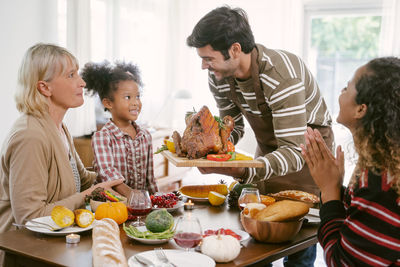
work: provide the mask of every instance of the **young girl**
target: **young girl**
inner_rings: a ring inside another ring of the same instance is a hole
[[[92,138],[92,145],[94,152],[94,168],[97,173],[99,178],[103,181],[125,178],[125,183],[115,187],[116,191],[128,198],[131,189],[146,189],[152,194],[158,190],[154,179],[153,164],[152,137],[147,130],[140,127],[135,123],[141,110],[142,104],[140,98],[140,93],[139,86],[142,86],[138,68],[134,65],[129,63],[117,63],[113,65],[106,61],[98,64],[92,63],[86,64],[81,74],[86,83],[86,87],[90,93],[98,93],[106,110],[110,112],[112,117],[104,126],[101,130],[95,133]]]
[[[307,144],[302,146],[302,152],[309,167],[312,175],[321,192],[321,200],[323,204],[320,211],[321,222],[318,235],[319,241],[324,249],[325,260],[328,266],[400,266],[400,122],[400,59],[392,57],[374,59],[357,70],[339,98],[340,111],[337,121],[351,130],[354,140],[355,148],[359,156],[357,164],[349,185],[346,189],[342,188],[342,184],[344,172],[344,155],[339,145],[336,159],[326,146],[317,130],[307,129],[305,135]]]

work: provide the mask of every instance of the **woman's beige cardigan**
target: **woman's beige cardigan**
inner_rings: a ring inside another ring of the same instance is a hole
[[[76,192],[75,181],[66,151],[55,124],[48,114],[40,118],[28,115],[23,115],[14,124],[2,147],[1,156],[0,191],[0,233],[13,229],[12,222],[22,223],[28,219],[44,216],[49,216],[54,206],[59,205],[65,206],[72,210],[82,207],[84,203],[84,195]],[[72,154],[75,158],[81,179],[81,191],[90,187],[94,182],[96,174],[85,169],[73,145],[73,141],[64,125],[65,130]]]

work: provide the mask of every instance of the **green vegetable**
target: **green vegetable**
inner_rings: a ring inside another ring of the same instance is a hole
[[[164,144],[159,148],[157,148],[157,151],[153,153],[156,154],[157,154],[165,150],[168,150],[167,146]]]
[[[124,222],[123,227],[123,228],[127,235],[130,236],[138,238],[153,239],[168,239],[173,237],[175,232],[173,228],[173,223],[170,228],[162,232],[156,233],[152,232],[148,230],[143,232],[140,231],[135,227],[131,225],[127,226],[126,227]]]
[[[226,153],[231,155],[231,158],[227,161],[231,161],[236,159],[236,152],[228,152]]]
[[[241,191],[245,188],[257,188],[256,185],[252,184],[243,184],[237,183],[233,188],[232,190],[236,192],[238,196],[239,195],[240,197]]]
[[[146,228],[150,231],[154,233],[164,232],[165,230],[169,229],[173,226],[174,222],[173,216],[164,208],[165,209],[155,210],[148,214],[145,221]]]

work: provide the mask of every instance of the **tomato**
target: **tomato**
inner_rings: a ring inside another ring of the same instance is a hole
[[[228,161],[231,157],[231,155],[229,154],[208,154],[207,157],[208,160],[217,161]]]
[[[235,150],[234,144],[230,141],[227,141],[227,152],[234,152]]]

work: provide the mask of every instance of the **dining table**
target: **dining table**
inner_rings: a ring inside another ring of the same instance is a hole
[[[93,265],[92,260],[92,237],[91,230],[79,233],[80,237],[80,242],[76,244],[67,244],[65,236],[58,236],[48,235],[31,231],[26,229],[17,229],[0,234],[0,247],[5,253],[4,267],[25,266],[71,266],[88,267]],[[313,245],[317,243],[317,234],[318,224],[311,224],[303,223],[299,233],[289,241],[281,243],[261,243],[250,237],[247,241],[242,242],[242,247],[239,256],[229,263],[216,263],[217,267],[246,266],[264,266],[269,263]],[[171,213],[175,219],[189,213],[200,220],[200,223],[203,230],[211,229],[215,230],[220,228],[237,229],[244,231],[240,221],[240,211],[235,208],[231,208],[226,204],[216,207],[211,205],[207,202],[196,202],[192,210],[186,210],[182,207]],[[125,254],[127,259],[138,253],[150,250],[160,246],[164,249],[181,249],[172,238],[167,243],[154,245],[141,243],[128,237],[121,226],[120,229],[120,237]]]

